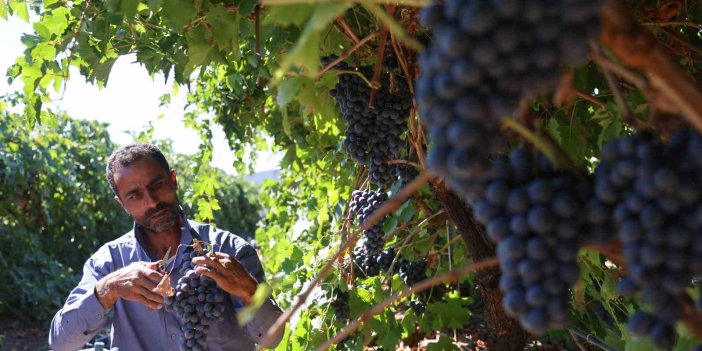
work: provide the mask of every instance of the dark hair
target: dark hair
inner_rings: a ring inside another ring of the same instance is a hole
[[[147,157],[151,158],[156,161],[161,167],[167,171],[171,171],[169,165],[162,152],[155,146],[151,144],[142,142],[136,142],[122,146],[113,152],[108,161],[106,172],[107,179],[110,186],[115,195],[118,195],[114,178],[114,172],[135,162]]]

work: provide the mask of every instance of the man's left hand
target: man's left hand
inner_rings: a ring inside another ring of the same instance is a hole
[[[195,272],[212,278],[220,288],[231,295],[239,297],[245,305],[249,305],[258,285],[256,280],[237,259],[225,253],[219,252],[215,252],[208,255],[196,257],[192,259],[193,264],[196,265]]]

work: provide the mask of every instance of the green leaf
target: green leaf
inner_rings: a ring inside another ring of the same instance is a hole
[[[32,49],[31,53],[32,59],[39,62],[44,61],[51,61],[55,58],[56,54],[56,49],[51,43],[47,42],[42,42]]]
[[[12,13],[13,13],[26,22],[29,23],[28,2],[21,0],[9,0],[9,7]]]
[[[244,17],[248,17],[253,11],[255,7],[259,2],[259,0],[241,0],[238,5],[238,12]]]
[[[460,351],[460,349],[453,343],[452,339],[445,335],[441,335],[437,342],[431,342],[427,344],[426,349],[428,351],[446,351],[455,350]]]
[[[188,52],[188,61],[185,67],[184,73],[186,77],[192,73],[196,67],[204,65],[208,63],[208,58],[214,47],[209,42],[206,37],[206,31],[203,26],[199,26],[187,33],[186,36],[188,47],[187,54]]]
[[[278,92],[276,101],[279,107],[283,107],[293,101],[304,84],[304,80],[300,78],[296,77],[295,78],[287,79],[281,82],[277,88]]]
[[[276,73],[276,84],[292,65],[302,67],[307,75],[312,76],[317,74],[319,66],[319,45],[323,31],[331,22],[348,9],[351,5],[344,3],[317,3],[315,7],[314,13],[307,22],[304,29],[295,45],[285,57]]]
[[[8,19],[8,15],[9,13],[7,5],[5,2],[5,0],[0,0],[0,18],[7,20]]]
[[[206,20],[211,26],[212,30],[212,35],[220,50],[225,50],[230,49],[238,54],[239,49],[238,44],[239,33],[240,17],[237,13],[227,11],[225,7],[220,4],[209,10]]]
[[[91,79],[94,79],[101,83],[101,84],[106,85],[110,73],[113,66],[117,59],[108,59],[103,62],[101,62],[94,67],[93,74],[91,75]]]
[[[178,33],[182,33],[185,26],[187,24],[196,16],[196,10],[194,2],[190,0],[164,0],[163,5],[161,8],[161,15],[164,23],[170,28]]]
[[[127,21],[131,22],[133,21],[137,11],[138,6],[140,2],[139,0],[121,0],[120,9],[122,13],[127,20]]]
[[[237,312],[237,318],[239,325],[243,326],[249,323],[254,317],[256,313],[267,300],[271,296],[272,288],[267,283],[263,282],[258,285],[250,304]]]
[[[294,26],[301,27],[312,15],[315,8],[313,4],[296,4],[294,5],[283,5],[273,6],[267,10],[264,22],[266,24],[270,24],[284,26]]]

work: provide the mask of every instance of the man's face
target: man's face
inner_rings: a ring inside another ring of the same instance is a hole
[[[169,172],[164,169],[153,159],[148,156],[125,167],[120,168],[113,173],[117,191],[116,199],[135,222],[148,230],[158,233],[165,232],[178,223],[179,209],[179,203],[176,192],[177,186],[175,172]]]

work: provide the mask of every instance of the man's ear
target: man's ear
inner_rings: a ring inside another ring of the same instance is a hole
[[[177,188],[177,175],[175,170],[172,170],[171,173],[171,179],[176,188]]]

